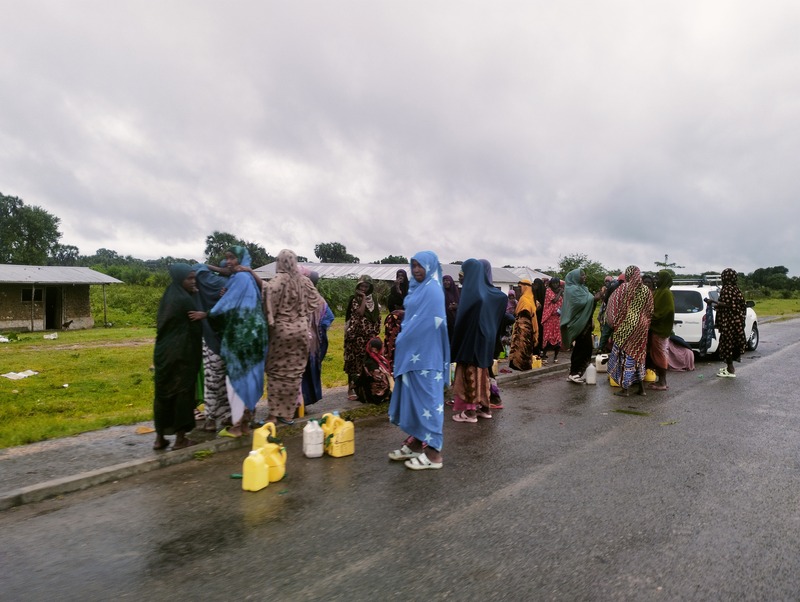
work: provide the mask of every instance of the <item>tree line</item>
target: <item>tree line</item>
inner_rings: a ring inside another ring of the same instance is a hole
[[[129,255],[123,256],[112,250],[101,248],[91,255],[82,255],[76,246],[61,243],[60,218],[37,206],[27,206],[21,199],[0,193],[0,263],[24,265],[79,266],[90,268],[131,284],[163,286],[169,282],[167,267],[174,262],[196,263],[195,259],[180,258],[168,256],[153,260],[142,260]],[[749,274],[740,274],[740,287],[752,296],[769,296],[774,294],[789,297],[800,288],[800,277],[789,277],[786,266],[774,266],[757,269]],[[219,265],[226,250],[238,245],[247,248],[256,269],[277,259],[258,243],[245,240],[230,233],[215,231],[206,237],[203,262]],[[606,275],[620,273],[620,269],[610,269],[582,253],[574,253],[560,258],[557,266],[539,270],[561,279],[573,269],[580,267],[587,273],[587,286],[592,290],[599,290]],[[314,254],[320,263],[361,263],[359,258],[347,252],[346,246],[339,242],[322,242],[315,245]],[[409,260],[403,255],[389,255],[371,263],[408,265]],[[643,272],[655,272],[665,266],[675,266],[654,260],[655,268],[648,271],[647,266],[639,266]],[[700,277],[711,272],[689,275],[678,275],[670,269],[677,278]],[[308,262],[307,257],[297,257],[300,262]],[[336,289],[335,296],[340,297],[343,292]]]

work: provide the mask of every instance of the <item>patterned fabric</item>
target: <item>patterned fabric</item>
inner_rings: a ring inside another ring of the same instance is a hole
[[[623,388],[627,390],[632,384],[639,383],[643,383],[646,373],[646,369],[644,361],[638,362],[632,357],[628,355],[614,342],[608,361],[607,368],[609,376]]]
[[[453,410],[458,413],[467,410],[478,410],[480,406],[488,407],[490,403],[491,391],[491,381],[488,369],[459,363],[457,364],[452,388],[454,400]]]
[[[263,394],[264,386],[264,365],[267,349],[267,327],[262,304],[262,295],[254,278],[250,273],[243,271],[234,273],[228,280],[227,291],[211,310],[208,315],[222,318],[221,347],[220,354],[225,362],[229,388],[228,397],[231,406],[233,423],[237,424],[241,421],[245,408],[252,412]],[[250,267],[250,254],[242,247],[233,247],[241,266]]]
[[[742,353],[746,348],[745,325],[747,307],[741,291],[737,285],[737,272],[730,267],[722,271],[722,283],[716,315],[716,325],[720,332],[720,340],[718,348],[718,352],[721,359],[726,362],[740,359]]]
[[[310,279],[298,271],[297,258],[293,251],[285,249],[278,254],[276,276],[266,283],[265,287],[270,346],[266,361],[268,404],[270,415],[291,419],[294,415],[298,400],[303,372],[308,361],[310,347],[309,316],[319,308],[323,301]]]
[[[545,301],[542,312],[542,328],[543,330],[542,343],[543,348],[550,347],[560,347],[561,343],[560,316],[560,311],[562,306],[563,300],[562,296],[555,292],[548,286],[545,295]]]
[[[538,332],[536,328],[536,320],[526,311],[518,314],[513,327],[509,359],[509,368],[523,371],[532,369],[533,349],[538,339]]]
[[[404,310],[396,310],[388,314],[384,322],[384,355],[393,370],[394,357],[395,353],[396,339],[400,332],[402,320],[404,314]]]
[[[380,334],[381,323],[379,305],[373,300],[372,293],[375,287],[369,281],[366,296],[366,308],[362,316],[358,314],[359,302],[355,294],[349,297],[346,312],[346,321],[343,352],[344,356],[344,372],[348,374],[352,382],[357,379],[363,368],[363,350],[370,339]]]
[[[639,268],[635,266],[629,266],[625,273],[625,281],[610,297],[607,310],[607,322],[614,328],[613,340],[616,345],[636,362],[644,365],[645,360],[648,331],[653,311],[653,299],[650,289],[643,284]]]
[[[438,257],[432,251],[424,251],[414,255],[411,261],[417,263],[425,269],[425,276],[422,282],[412,279],[405,303],[405,312],[400,333],[397,338],[394,362],[395,385],[389,408],[389,420],[407,433],[436,450],[442,450],[443,440],[444,388],[447,383],[450,359],[441,271]]]
[[[204,401],[206,417],[215,423],[218,429],[231,423],[231,410],[227,395],[225,380],[226,373],[224,360],[204,343],[203,348],[204,382]]]

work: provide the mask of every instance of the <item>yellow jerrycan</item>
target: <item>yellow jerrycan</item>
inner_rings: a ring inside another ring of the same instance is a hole
[[[341,457],[354,454],[354,424],[350,421],[346,421],[340,417],[333,414],[324,414],[321,425],[325,436],[325,443],[324,448],[326,453],[333,457]]]
[[[275,482],[279,481],[285,476],[286,468],[287,453],[285,447],[274,439],[274,437],[263,446],[259,450],[267,466],[269,482]]]
[[[269,437],[276,438],[276,428],[274,423],[270,422],[266,422],[263,426],[253,431],[253,435],[252,450],[260,450],[268,441]]]
[[[263,456],[260,451],[250,451],[243,463],[242,476],[242,489],[246,491],[258,491],[269,486],[268,469]]]

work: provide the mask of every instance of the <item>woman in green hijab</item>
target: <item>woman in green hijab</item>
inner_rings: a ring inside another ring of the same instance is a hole
[[[656,289],[653,295],[653,314],[650,325],[649,340],[649,355],[658,379],[648,387],[655,390],[667,390],[666,376],[669,363],[669,338],[672,334],[674,321],[674,300],[670,288],[673,281],[671,273],[666,270],[660,270],[656,278]]]
[[[170,266],[169,273],[172,280],[161,299],[157,316],[157,331],[154,354],[155,389],[154,404],[154,418],[156,437],[153,449],[164,450],[171,444],[164,435],[177,435],[172,449],[179,449],[193,444],[185,434],[195,428],[195,388],[202,359],[202,329],[201,320],[206,317],[206,313],[198,310],[194,295],[197,291],[195,273],[187,263],[177,263]]]
[[[568,380],[579,384],[585,382],[583,374],[591,359],[593,344],[592,338],[593,326],[592,318],[596,301],[600,298],[600,293],[592,294],[586,286],[586,273],[580,268],[576,268],[567,274],[565,278],[564,300],[562,308],[561,319],[562,349],[569,349],[574,344],[571,355],[571,365]]]

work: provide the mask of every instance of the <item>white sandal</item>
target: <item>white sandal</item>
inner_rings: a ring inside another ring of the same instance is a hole
[[[443,464],[442,462],[435,463],[428,458],[424,452],[417,456],[405,461],[405,466],[413,470],[438,469],[442,468]]]
[[[388,454],[389,459],[395,461],[401,461],[410,459],[418,457],[422,452],[415,452],[408,447],[405,443],[401,448],[393,451]]]

